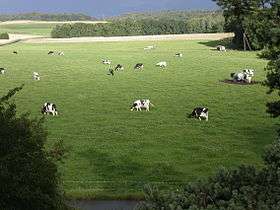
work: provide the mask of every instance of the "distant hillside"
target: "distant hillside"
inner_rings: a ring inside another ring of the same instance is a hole
[[[21,14],[0,14],[0,21],[4,21],[21,20],[28,20],[47,21],[79,21],[96,20],[96,19],[90,16],[82,14],[70,13],[54,14],[34,13],[23,13]]]
[[[130,13],[119,16],[118,16],[107,18],[107,20],[125,20],[129,19],[138,20],[149,19],[160,20],[164,19],[180,21],[186,21],[187,19],[200,18],[215,18],[224,19],[222,11],[207,11],[202,10],[204,11],[164,11],[154,12],[134,13]]]

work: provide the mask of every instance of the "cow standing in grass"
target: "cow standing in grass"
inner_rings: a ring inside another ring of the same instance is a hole
[[[141,99],[143,100],[138,100],[134,101],[132,106],[131,107],[131,111],[135,111],[134,110],[138,111],[142,111],[142,109],[146,109],[144,110],[148,111],[150,110],[150,106],[154,106],[150,101],[149,99]]]
[[[176,52],[175,57],[182,58],[183,56],[183,54],[181,53],[177,53]]]
[[[35,72],[33,72],[33,79],[39,81],[40,79],[39,73]]]
[[[1,66],[0,70],[0,74],[5,74],[5,68],[2,68]]]
[[[137,63],[134,68],[136,70],[143,70],[144,66],[144,64],[142,63]]]
[[[202,119],[206,119],[204,120],[208,121],[208,112],[209,112],[208,108],[202,107],[196,107],[193,111],[189,116],[190,118],[193,117],[194,117],[200,120],[201,121]]]
[[[41,111],[43,115],[44,114],[50,114],[54,116],[54,115],[58,115],[58,112],[55,104],[53,103],[46,102],[43,106]]]
[[[124,70],[124,67],[120,64],[119,64],[115,67],[115,71]]]

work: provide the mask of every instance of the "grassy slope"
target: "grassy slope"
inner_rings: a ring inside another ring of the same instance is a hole
[[[54,27],[58,24],[55,23],[30,23],[26,24],[14,24],[0,25],[0,33],[5,32],[19,34],[24,34],[39,35],[50,36],[50,34],[53,28]]]
[[[276,120],[269,118],[265,112],[265,104],[269,97],[265,93],[265,88],[259,85],[249,86],[239,86],[220,83],[219,80],[227,78],[230,72],[247,67],[251,67],[257,69],[256,80],[263,80],[265,75],[263,68],[267,61],[258,59],[255,53],[231,51],[224,53],[212,51],[210,47],[195,41],[156,42],[157,47],[155,51],[145,52],[142,47],[155,43],[141,42],[113,43],[59,44],[38,45],[22,44],[0,47],[1,66],[9,68],[7,75],[0,77],[0,95],[17,85],[25,83],[25,89],[15,98],[20,112],[30,111],[33,116],[40,117],[40,108],[45,101],[56,102],[61,115],[57,117],[48,117],[46,123],[49,133],[49,144],[58,139],[64,139],[70,151],[64,165],[60,165],[65,188],[69,196],[84,197],[123,197],[140,195],[144,183],[176,186],[182,183],[206,176],[221,167],[234,167],[242,163],[262,165],[260,155],[263,147],[275,138]],[[149,113],[128,111],[132,101],[139,98],[149,98],[157,106]],[[205,123],[185,117],[197,105],[209,106],[210,112],[210,121]],[[114,64],[120,63],[126,66],[125,71],[117,74],[113,77],[107,75],[107,67],[100,63],[101,58],[113,59]],[[162,60],[168,61],[169,65],[165,72],[154,67],[155,63]],[[131,69],[136,62],[142,62],[146,65],[144,72],[135,72]],[[48,50],[64,50],[65,57],[47,56]],[[39,72],[43,79],[39,82],[32,81],[31,76],[33,71]],[[173,54],[180,51],[184,53],[184,59],[175,59]],[[19,50],[19,55],[10,54],[13,49]]]

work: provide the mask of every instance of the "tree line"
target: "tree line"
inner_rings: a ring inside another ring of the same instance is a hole
[[[94,20],[96,19],[92,17],[84,14],[76,13],[49,14],[44,13],[40,13],[34,12],[35,13],[31,13],[11,14],[0,14],[0,21],[4,21],[21,20],[28,20],[47,21],[79,21]]]
[[[141,35],[150,35],[173,34],[203,33],[210,33],[223,32],[224,24],[224,18],[221,13],[217,12],[205,12],[203,16],[201,13],[188,13],[188,15],[182,16],[176,16],[176,13],[169,17],[165,15],[142,17],[144,16],[137,17],[133,16],[129,18],[124,18],[124,17],[112,19],[109,23],[91,24],[81,23],[58,25],[53,29],[51,34],[53,38],[68,38],[72,37],[93,36],[118,36]]]

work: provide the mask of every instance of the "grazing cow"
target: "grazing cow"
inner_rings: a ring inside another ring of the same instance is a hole
[[[251,83],[252,81],[253,76],[254,78],[254,70],[252,69],[244,69],[242,72],[232,73],[230,75],[233,80],[233,81],[238,82],[242,82]]]
[[[183,57],[183,54],[181,53],[177,53],[176,52],[175,57],[179,57],[179,58]]]
[[[144,66],[144,64],[142,63],[137,63],[134,68],[136,70],[143,70]]]
[[[102,63],[105,64],[110,65],[111,63],[111,61],[110,60],[102,59]]]
[[[18,52],[17,51],[13,51],[13,54],[18,54]]]
[[[155,65],[162,68],[167,67],[167,62],[163,61],[158,63]]]
[[[154,106],[150,101],[149,99],[145,99],[141,100],[138,100],[134,101],[132,106],[131,107],[131,111],[135,110],[138,111],[142,111],[142,109],[146,109],[146,111],[149,111],[150,110],[150,106]]]
[[[48,55],[54,55],[56,53],[54,51],[50,51],[49,50]]]
[[[64,56],[64,52],[60,51],[62,52],[58,52],[59,57],[60,56]]]
[[[0,70],[0,74],[5,74],[5,70],[6,72],[5,68],[2,68],[1,66]]]
[[[193,117],[198,118],[199,120],[206,119],[204,120],[208,121],[208,108],[202,107],[196,107],[193,111],[189,116],[190,118]]]
[[[119,64],[115,67],[115,71],[124,70],[124,67],[120,64]]]
[[[151,50],[155,48],[155,46],[151,45],[152,46],[148,46],[143,49],[145,50]]]
[[[114,76],[114,70],[111,68],[110,67],[108,75],[110,75]]]
[[[227,52],[226,51],[226,50],[225,46],[219,45],[215,48],[219,51]]]
[[[33,72],[33,78],[34,80],[38,80],[39,82],[40,78],[40,77],[38,73],[37,72]]]
[[[41,112],[43,113],[41,114],[45,114],[58,115],[58,112],[55,104],[47,102],[43,105]]]

